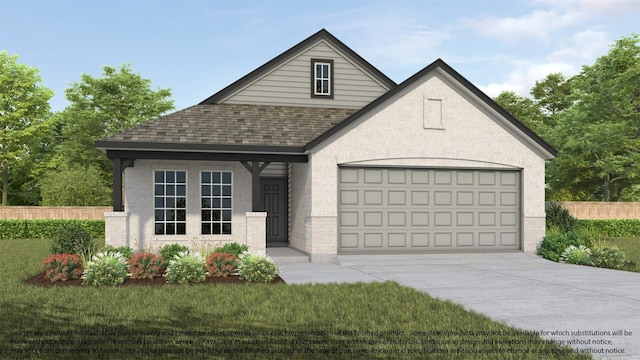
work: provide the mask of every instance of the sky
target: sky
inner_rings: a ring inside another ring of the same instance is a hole
[[[508,90],[527,97],[536,80],[543,80],[549,73],[560,72],[569,77],[579,73],[583,65],[592,65],[597,58],[606,54],[614,41],[640,31],[640,0],[415,0],[411,1],[309,0],[181,0],[0,0],[0,49],[19,56],[19,62],[38,68],[44,85],[56,93],[50,102],[53,111],[61,111],[68,105],[63,92],[84,73],[97,77],[101,77],[103,66],[130,64],[133,71],[152,81],[152,89],[170,88],[176,109],[181,109],[198,103],[323,28],[327,30],[393,80],[400,83],[438,58],[442,59],[491,97]]]

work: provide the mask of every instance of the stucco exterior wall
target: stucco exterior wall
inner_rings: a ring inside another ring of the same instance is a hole
[[[306,220],[310,215],[310,206],[312,189],[311,188],[311,177],[309,163],[291,163],[289,183],[290,191],[290,197],[289,201],[290,205],[289,212],[290,226],[291,230],[289,236],[290,247],[297,249],[306,253],[310,253],[311,247],[311,238],[307,239]]]
[[[311,254],[336,254],[337,236],[328,237],[328,233],[334,233],[337,226],[337,178],[338,166],[346,164],[366,166],[370,165],[389,166],[512,169],[522,169],[522,203],[523,251],[533,251],[544,232],[544,159],[525,144],[526,139],[505,124],[493,120],[494,114],[445,75],[435,72],[431,76],[416,82],[375,111],[357,120],[325,142],[314,148],[310,156],[311,176],[311,219],[306,220],[313,225],[307,228],[313,244]],[[440,99],[442,104],[440,128],[431,128],[425,104],[430,99]],[[316,219],[322,220],[316,225]]]
[[[136,160],[134,167],[126,168],[124,175],[125,193],[124,200],[125,210],[129,215],[129,245],[136,251],[146,250],[157,251],[165,244],[177,243],[188,246],[195,250],[203,246],[213,247],[226,242],[234,241],[242,244],[246,243],[246,212],[251,212],[251,174],[238,162],[191,161],[144,160]],[[187,192],[186,235],[154,235],[154,216],[153,187],[154,179],[153,174],[155,170],[182,170],[187,172]],[[231,171],[233,180],[232,196],[232,235],[201,235],[201,206],[200,171]]]

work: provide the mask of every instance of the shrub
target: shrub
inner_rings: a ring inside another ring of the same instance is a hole
[[[51,251],[54,253],[69,253],[76,254],[87,257],[94,253],[96,249],[96,244],[87,230],[78,225],[68,223],[61,226],[53,240]]]
[[[208,255],[206,259],[206,269],[209,275],[213,277],[226,277],[233,274],[234,270],[237,268],[239,260],[237,256],[233,254],[221,252],[215,252]]]
[[[580,227],[592,232],[607,237],[636,237],[640,236],[640,219],[612,219],[608,220],[577,220]]]
[[[77,279],[81,277],[83,270],[83,265],[82,260],[78,255],[72,254],[64,254],[54,254],[46,258],[43,263],[45,274],[45,278],[49,279],[53,282],[58,281],[65,281],[71,279]]]
[[[131,258],[132,254],[132,251],[130,247],[126,246],[115,247],[111,245],[105,245],[102,251],[103,252],[118,252],[122,255],[127,259]]]
[[[560,261],[566,263],[571,264],[586,265],[590,264],[590,257],[591,253],[590,249],[584,246],[585,245],[580,245],[577,247],[573,245],[569,245],[565,250],[560,257]]]
[[[244,244],[239,244],[235,242],[230,242],[232,243],[227,243],[224,245],[220,247],[215,248],[213,252],[223,253],[227,253],[235,255],[239,257],[242,253],[247,252],[249,249],[248,245]]]
[[[132,279],[152,279],[161,275],[164,262],[161,257],[153,253],[141,252],[130,256],[128,263],[128,270]]]
[[[536,253],[544,258],[554,261],[559,261],[561,255],[569,245],[577,246],[584,245],[580,238],[578,237],[577,233],[573,231],[567,232],[557,232],[554,231],[547,233],[541,242],[538,246]]]
[[[178,283],[185,284],[193,282],[200,282],[204,281],[206,277],[205,260],[201,255],[191,253],[187,251],[179,253],[170,261],[165,273],[165,276],[168,283]]]
[[[169,262],[174,259],[175,256],[182,252],[188,252],[189,248],[186,246],[181,245],[177,244],[173,244],[165,245],[160,249],[160,253],[165,262],[165,266],[168,266]]]
[[[274,280],[276,275],[279,273],[279,269],[273,260],[267,256],[260,255],[247,252],[244,252],[240,255],[237,273],[243,280],[250,282],[269,282]]]
[[[127,275],[127,262],[124,256],[117,252],[101,252],[94,256],[91,261],[89,261],[85,270],[82,276],[83,284],[96,285],[115,285],[123,283]]]
[[[597,267],[613,269],[618,269],[622,268],[625,263],[625,255],[617,246],[609,245],[610,246],[599,247],[595,247],[591,249],[591,255],[590,259],[591,265]]]
[[[545,209],[546,213],[546,228],[552,230],[557,230],[561,232],[568,232],[576,230],[578,223],[577,219],[571,215],[569,211],[557,203],[556,202],[548,203]]]
[[[0,219],[0,239],[51,239],[55,238],[61,226],[67,224],[71,224],[79,226],[90,232],[91,238],[105,238],[105,220],[27,220],[5,219]]]

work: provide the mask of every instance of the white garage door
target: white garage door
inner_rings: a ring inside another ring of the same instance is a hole
[[[339,253],[404,253],[450,251],[496,251],[521,249],[520,171],[378,168],[363,168],[341,167],[339,171]]]

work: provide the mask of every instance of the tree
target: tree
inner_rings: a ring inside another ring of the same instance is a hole
[[[64,92],[70,104],[61,114],[61,143],[56,148],[55,153],[48,167],[52,169],[65,165],[70,168],[97,166],[105,178],[109,180],[112,169],[110,163],[104,154],[95,148],[95,140],[156,118],[174,108],[170,89],[151,90],[151,81],[133,73],[129,65],[123,65],[118,68],[109,66],[103,67],[103,77],[98,78],[83,73],[79,82],[73,84]]]
[[[18,62],[18,55],[9,56],[6,51],[0,51],[0,167],[2,171],[2,205],[7,205],[9,192],[11,169],[29,154],[28,144],[32,143],[42,129],[47,126],[46,120],[50,114],[50,106],[48,102],[53,95],[52,91],[40,84],[41,80],[38,69]]]
[[[548,116],[547,125],[554,126],[556,121],[555,117],[562,112],[570,108],[574,101],[572,97],[572,87],[570,82],[562,73],[553,73],[548,75],[545,79],[536,82],[530,93]]]
[[[638,167],[640,159],[640,37],[634,33],[631,37],[623,37],[612,45],[608,54],[597,59],[593,66],[583,66],[583,71],[572,80],[577,102],[560,117],[554,142],[559,148],[559,155],[550,169],[550,186],[559,189],[565,187],[583,191],[591,187],[591,194],[598,194],[605,201],[610,201],[615,193],[615,200],[621,200],[624,189],[635,184],[640,174]]]
[[[42,205],[71,206],[106,206],[110,204],[111,200],[111,189],[99,170],[94,166],[90,166],[86,168],[79,166],[71,168],[64,166],[57,169],[46,172],[40,181],[42,201]]]
[[[529,128],[541,136],[546,133],[546,126],[544,122],[544,116],[539,106],[531,99],[517,95],[514,91],[504,91],[493,99],[499,105]]]

